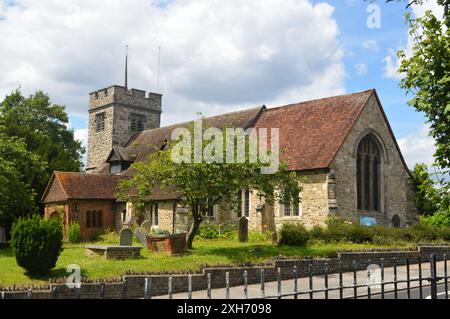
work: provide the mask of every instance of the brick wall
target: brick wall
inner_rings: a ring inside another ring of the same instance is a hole
[[[45,206],[45,217],[48,218],[53,213],[59,211],[63,212],[65,224],[67,225],[72,222],[77,222],[80,224],[81,236],[83,241],[87,241],[91,239],[99,232],[106,230],[114,230],[116,222],[116,215],[113,209],[113,201],[107,200],[71,200],[66,203],[58,204],[49,204]],[[90,211],[103,211],[103,227],[95,227],[87,228],[86,218],[88,209]],[[78,211],[73,211],[76,204],[78,207]]]

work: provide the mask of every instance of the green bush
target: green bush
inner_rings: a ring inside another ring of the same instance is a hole
[[[249,231],[249,241],[252,242],[264,242],[271,241],[272,239],[272,232],[268,231],[261,232],[253,231]]]
[[[81,229],[79,223],[75,222],[71,222],[73,223],[70,223],[67,229],[67,238],[70,244],[71,243],[79,243],[81,240]]]
[[[299,224],[283,224],[283,225],[279,233],[279,238],[278,245],[283,246],[281,245],[296,246],[306,246],[309,239],[309,234],[303,225]]]
[[[375,235],[375,231],[372,227],[360,225],[352,225],[348,227],[348,241],[355,243],[369,243],[373,242],[373,239]]]
[[[428,217],[422,216],[420,220],[420,221],[422,225],[430,226],[443,227],[450,227],[450,214],[447,212],[438,212],[433,215]]]
[[[224,233],[220,234],[219,229],[221,225],[210,223],[205,224],[201,225],[197,236],[202,239],[208,239],[212,240],[221,239],[238,240],[238,232],[236,224],[228,224],[226,225]],[[249,238],[251,241],[253,237],[254,240],[259,240],[256,238],[266,238],[262,234],[257,235],[252,232],[249,232]]]
[[[200,238],[205,239],[219,239],[219,234],[220,236],[219,229],[219,225],[210,223],[206,223],[208,224],[201,225],[197,236]]]
[[[11,245],[13,249],[16,259],[18,265],[26,270],[32,275],[43,275],[48,274],[51,269],[55,267],[58,258],[63,248],[63,234],[61,221],[57,218],[43,219],[40,216],[36,215],[28,219],[24,218],[19,219],[13,224]]]

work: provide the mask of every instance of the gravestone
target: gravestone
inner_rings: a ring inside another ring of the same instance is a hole
[[[219,234],[222,235],[226,232],[226,224],[220,224],[219,227]]]
[[[144,230],[145,230],[149,233],[151,230],[152,225],[151,224],[150,220],[146,220],[143,222],[142,223],[140,227]]]
[[[0,244],[5,243],[6,243],[6,232],[4,228],[2,227],[0,227]]]
[[[133,240],[133,233],[130,229],[126,228],[125,228],[121,230],[120,235],[120,246],[132,246]]]
[[[238,224],[238,234],[239,242],[248,242],[248,219],[244,216],[240,218]]]
[[[148,232],[146,228],[140,227],[141,228],[137,228],[134,232],[134,236],[135,235],[143,246],[146,246],[147,244],[147,238]]]

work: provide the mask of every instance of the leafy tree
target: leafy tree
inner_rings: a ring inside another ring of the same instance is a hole
[[[268,165],[261,163],[251,163],[248,139],[246,139],[245,150],[245,163],[233,163],[208,160],[198,163],[194,161],[196,151],[192,141],[180,137],[168,143],[166,147],[150,155],[147,160],[133,164],[134,174],[132,178],[121,182],[119,197],[125,199],[129,199],[127,194],[131,190],[137,190],[137,203],[143,205],[155,189],[180,193],[183,197],[185,202],[190,206],[192,215],[192,223],[187,236],[188,249],[192,249],[192,243],[209,208],[221,203],[231,203],[232,206],[237,207],[237,191],[243,189],[252,189],[265,198],[267,203],[272,203],[277,200],[298,199],[299,190],[299,180],[295,173],[286,171],[286,165],[281,163],[278,171],[273,174],[263,174],[260,170]],[[227,133],[221,133],[223,144],[222,151],[219,146],[211,153],[213,158],[221,155],[226,158]],[[174,160],[173,154],[178,155],[177,142],[185,142],[188,147],[184,149],[184,161]],[[200,145],[201,154],[205,154],[211,144],[207,141],[203,141]],[[237,143],[233,143],[235,147],[234,152],[238,149]]]
[[[412,172],[412,179],[415,192],[415,204],[418,210],[421,215],[432,215],[438,211],[441,197],[434,181],[425,164],[416,164]]]
[[[401,87],[413,94],[413,98],[409,101],[409,105],[419,111],[424,113],[430,125],[430,135],[436,140],[436,163],[445,170],[450,168],[450,53],[450,16],[447,12],[443,19],[438,18],[429,11],[423,17],[413,18],[407,13],[407,21],[409,25],[409,31],[414,41],[412,56],[408,57],[403,50],[398,53],[401,63],[399,71],[405,75],[401,82]],[[450,1],[438,0],[438,4],[448,6]]]
[[[0,221],[0,225],[6,225],[8,229],[14,218],[31,214],[36,211],[35,198],[35,192],[31,189],[30,184],[34,174],[38,174],[43,171],[43,167],[36,156],[26,150],[26,146],[22,139],[14,137],[9,137],[0,132]]]
[[[21,166],[21,175],[26,178],[26,182],[32,191],[36,194],[35,199],[37,205],[41,196],[53,171],[57,170],[66,171],[78,171],[82,169],[82,164],[81,157],[84,151],[79,141],[74,139],[74,131],[67,129],[68,117],[64,106],[52,104],[48,95],[39,91],[28,97],[24,97],[20,90],[16,90],[6,97],[0,105],[0,130],[5,136],[21,138],[30,156],[36,157],[44,168],[43,170],[31,171],[28,167]]]

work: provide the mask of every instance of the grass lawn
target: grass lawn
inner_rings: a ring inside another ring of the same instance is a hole
[[[327,257],[335,255],[336,251],[357,249],[380,248],[380,246],[359,244],[340,243],[303,247],[279,247],[269,242],[252,242],[244,244],[230,240],[203,240],[197,239],[194,243],[195,249],[185,256],[169,256],[164,253],[152,253],[145,248],[142,251],[142,259],[121,261],[105,260],[99,257],[85,257],[85,244],[66,244],[56,266],[50,273],[50,278],[58,278],[66,276],[66,267],[71,264],[78,264],[81,268],[82,276],[92,279],[117,277],[122,275],[129,269],[137,272],[152,271],[162,271],[197,270],[202,265],[206,264],[211,265],[238,264],[252,262],[263,262],[278,256],[295,257]],[[15,284],[47,284],[49,278],[30,278],[23,269],[17,265],[12,249],[2,249],[0,253],[0,286],[6,287]]]

